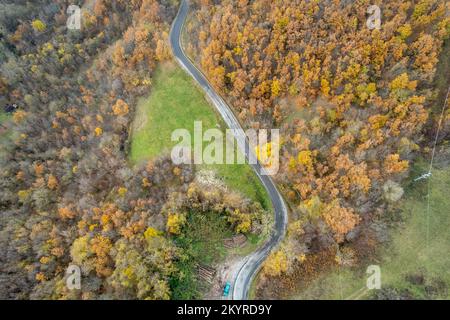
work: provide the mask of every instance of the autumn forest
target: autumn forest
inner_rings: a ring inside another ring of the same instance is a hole
[[[173,90],[168,93],[183,109],[189,98],[172,88],[162,88],[158,80],[180,78],[170,45],[169,35],[181,1],[172,0],[18,1],[0,0],[0,299],[197,299],[222,297],[223,282],[231,281],[223,266],[233,270],[233,262],[255,250],[269,238],[273,222],[273,208],[258,179],[250,171],[235,178],[232,169],[173,163],[167,148],[137,160],[130,158],[140,129],[150,124],[156,125],[152,132],[165,132],[176,115],[160,113],[168,124],[153,124],[151,108],[145,116],[137,109],[143,98],[169,106],[158,90]],[[449,3],[443,0],[379,1],[300,0],[284,1],[256,0],[190,0],[190,9],[181,37],[185,52],[232,109],[244,129],[280,129],[279,171],[272,177],[284,199],[289,214],[285,238],[267,257],[254,281],[250,298],[274,299],[295,298],[300,291],[334,268],[353,268],[379,258],[379,248],[390,241],[399,223],[395,218],[405,205],[415,177],[428,172],[428,164],[436,159],[442,170],[449,170],[450,109],[448,103],[450,36]],[[73,3],[81,8],[81,28],[69,30],[67,7]],[[82,286],[74,290],[67,286],[67,267],[80,266]],[[367,27],[369,5],[381,7],[381,27]],[[405,298],[410,293],[390,288],[368,298]],[[450,298],[450,278],[444,275],[439,297]],[[200,90],[187,75],[176,82],[185,81],[189,91]],[[243,237],[245,245],[229,248],[227,240]],[[211,120],[220,118],[211,106]],[[426,171],[415,171],[422,161]],[[203,275],[213,269],[211,280]]]

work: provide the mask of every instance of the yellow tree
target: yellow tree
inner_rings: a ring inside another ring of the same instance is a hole
[[[287,271],[288,269],[288,260],[287,256],[285,252],[281,250],[271,253],[264,263],[263,272],[264,275],[273,276],[278,276]]]

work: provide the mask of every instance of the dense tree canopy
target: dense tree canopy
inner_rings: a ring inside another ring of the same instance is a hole
[[[382,28],[370,30],[366,25],[368,7],[373,3],[369,1],[271,1],[267,0],[245,1],[224,0],[218,6],[216,1],[198,0],[188,24],[186,34],[191,40],[187,46],[188,51],[199,64],[218,90],[224,94],[245,126],[256,128],[280,128],[282,136],[281,167],[276,179],[284,191],[292,208],[291,223],[288,238],[280,254],[271,255],[266,270],[270,275],[288,269],[284,261],[297,261],[298,255],[343,243],[350,231],[357,227],[358,232],[374,223],[379,212],[384,210],[387,199],[399,199],[398,195],[384,197],[387,182],[397,185],[408,174],[409,164],[419,150],[425,125],[435,126],[429,118],[438,93],[433,82],[439,55],[444,42],[449,36],[448,2],[440,0],[394,1],[377,1],[382,14]]]

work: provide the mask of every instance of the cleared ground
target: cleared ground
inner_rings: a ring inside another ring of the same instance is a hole
[[[200,264],[212,266],[223,260],[226,255],[226,250],[223,244],[223,239],[232,234],[232,232],[224,217],[216,213],[211,213],[201,214],[194,211],[189,214],[187,224],[183,230],[182,234],[176,237],[175,241],[180,248],[181,247],[186,258],[176,264],[182,276],[171,279],[171,285],[173,289],[172,296],[173,299],[200,299],[208,290],[209,285],[203,281],[199,281],[196,270],[196,265]]]
[[[133,164],[148,160],[165,153],[170,153],[171,148],[177,143],[170,140],[173,130],[183,128],[189,130],[193,136],[194,121],[203,121],[203,131],[209,128],[219,128],[225,133],[224,124],[206,100],[201,92],[185,72],[172,63],[164,63],[157,68],[153,81],[153,85],[149,96],[141,99],[138,104],[133,127],[131,148],[129,158]],[[238,190],[251,199],[259,202],[267,209],[269,202],[266,192],[249,165],[233,165],[201,165],[200,169],[212,169],[230,188]]]

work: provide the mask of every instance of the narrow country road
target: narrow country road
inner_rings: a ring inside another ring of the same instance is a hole
[[[235,279],[229,279],[232,283],[232,298],[236,300],[248,299],[248,294],[251,282],[264,261],[272,249],[276,247],[284,237],[286,231],[287,221],[287,209],[283,199],[276,187],[270,176],[264,174],[265,170],[257,161],[252,167],[266,189],[271,200],[275,215],[274,226],[270,239],[262,246],[252,253],[244,258],[243,263]],[[234,115],[231,109],[218,93],[216,93],[211,85],[199,69],[197,69],[185,54],[181,45],[181,35],[185,20],[189,10],[189,4],[187,0],[182,0],[178,13],[172,25],[170,33],[170,42],[173,53],[178,62],[185,71],[192,76],[199,86],[203,89],[222,117],[229,128],[234,129],[234,136],[241,151],[245,155],[247,159],[254,158],[254,153],[248,146],[248,141],[242,128],[239,122]]]

